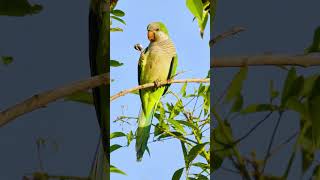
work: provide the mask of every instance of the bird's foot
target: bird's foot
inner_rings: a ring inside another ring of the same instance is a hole
[[[135,44],[134,46],[134,50],[135,49],[141,53],[142,53],[143,49],[142,45],[138,43],[139,44]]]
[[[154,87],[156,88],[160,87],[160,82],[162,82],[158,79],[154,81]]]

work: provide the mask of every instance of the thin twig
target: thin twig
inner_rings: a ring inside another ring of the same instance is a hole
[[[298,131],[296,132],[290,136],[285,140],[277,146],[270,151],[270,155],[274,154],[287,144],[296,137],[299,133]]]
[[[214,46],[217,42],[221,41],[221,40],[226,38],[237,34],[243,31],[245,31],[245,28],[241,27],[233,27],[233,28],[227,31],[222,33],[222,34],[217,35],[214,39],[210,40],[209,43],[210,47]]]
[[[270,117],[273,112],[272,111],[270,112],[261,120],[257,123],[244,135],[235,141],[234,144],[238,144],[240,142],[244,139],[246,138],[257,128],[267,119]]]
[[[235,174],[239,174],[240,172],[236,170],[233,170],[233,169],[221,166],[220,165],[220,169],[224,170],[225,171],[230,172]]]
[[[262,174],[263,174],[265,168],[267,163],[268,158],[270,157],[270,153],[273,143],[274,139],[280,123],[282,115],[283,115],[283,112],[279,112],[279,116],[277,120],[276,125],[273,131],[268,147],[266,155],[264,159],[264,163],[263,166],[261,175]]]

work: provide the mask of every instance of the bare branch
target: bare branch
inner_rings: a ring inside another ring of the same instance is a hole
[[[241,27],[235,27],[231,28],[231,29],[227,31],[222,33],[222,34],[217,35],[214,39],[210,40],[209,43],[210,47],[211,47],[217,43],[217,42],[222,40],[226,38],[237,34],[243,31],[245,31],[245,28]]]
[[[108,73],[92,77],[85,80],[79,81],[62,87],[43,92],[35,95],[13,106],[8,108],[0,113],[0,127],[4,126],[4,125],[18,117],[29,112],[31,112],[37,109],[44,107],[48,104],[62,98],[74,93],[78,91],[84,90],[91,89],[98,86],[109,83],[109,73]]]
[[[168,84],[177,83],[193,83],[191,82],[198,83],[206,83],[210,82],[210,78],[207,78],[203,79],[193,79],[175,80],[169,80],[161,82],[157,82],[157,84],[153,83],[149,83],[145,84],[132,88],[121,91],[118,93],[110,97],[110,101],[112,101],[117,98],[125,95],[129,93],[134,92],[141,89],[148,88],[156,86],[163,86]]]
[[[256,56],[240,56],[230,57],[212,58],[211,61],[210,68],[234,67],[249,66],[281,66],[288,65],[305,67],[314,66],[319,66],[320,64],[320,56],[312,55],[258,55]]]

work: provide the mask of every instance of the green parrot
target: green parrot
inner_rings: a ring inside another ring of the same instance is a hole
[[[138,127],[136,133],[136,151],[137,161],[141,161],[144,153],[147,148],[147,144],[150,132],[151,124],[153,116],[161,97],[165,94],[169,87],[169,85],[160,87],[157,87],[157,82],[168,80],[173,78],[175,74],[178,60],[175,47],[172,41],[169,36],[168,31],[166,27],[163,23],[159,22],[152,22],[147,27],[147,36],[150,42],[147,48],[144,49],[136,47],[135,48],[141,51],[138,66],[138,81],[139,85],[154,82],[156,85],[156,87],[149,88],[140,90],[139,92],[142,105],[138,119]]]

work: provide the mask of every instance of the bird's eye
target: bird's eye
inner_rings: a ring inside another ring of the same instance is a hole
[[[156,31],[159,31],[159,28],[157,28]]]

